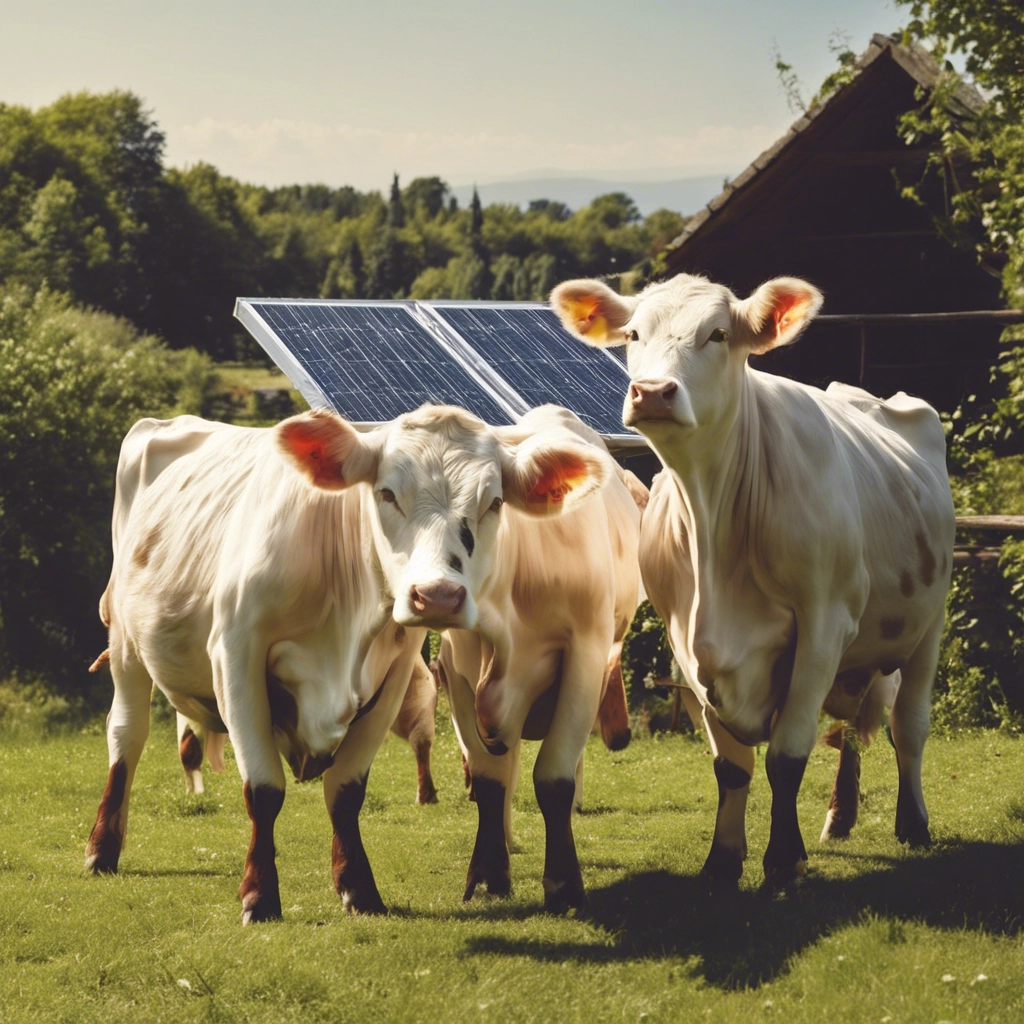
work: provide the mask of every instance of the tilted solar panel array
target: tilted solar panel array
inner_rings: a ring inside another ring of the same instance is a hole
[[[621,426],[621,407],[629,376],[620,362],[605,351],[587,347],[566,333],[549,307],[534,303],[390,302],[240,298],[234,313],[313,407],[330,407],[356,423],[385,422],[428,401],[461,405],[493,425],[512,423],[530,408],[550,402],[568,407],[604,436],[644,443]]]
[[[621,421],[623,400],[627,379],[622,366],[611,359],[605,351],[585,345],[566,332],[551,309],[545,306],[457,304],[440,303],[430,307],[431,312],[440,318],[463,339],[532,407],[548,403],[559,404],[571,409],[599,433],[613,435],[625,433]]]

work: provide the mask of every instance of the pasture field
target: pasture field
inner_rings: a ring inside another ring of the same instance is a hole
[[[574,824],[590,905],[585,915],[557,919],[541,912],[542,822],[529,779],[535,745],[529,744],[515,810],[512,898],[460,902],[477,818],[463,791],[459,756],[450,725],[441,724],[433,758],[441,803],[417,807],[412,751],[391,736],[372,769],[361,829],[390,916],[359,919],[345,915],[329,878],[329,827],[318,783],[289,786],[277,833],[284,921],[242,929],[237,894],[249,829],[234,761],[223,776],[209,776],[206,796],[185,798],[171,723],[155,724],[133,790],[129,836],[118,877],[91,878],[82,873],[83,849],[106,778],[106,747],[99,727],[51,739],[9,732],[0,745],[0,1017],[4,1022],[379,1021],[700,1021],[1013,1022],[1024,1019],[1024,739],[990,731],[930,740],[924,775],[935,843],[929,852],[905,852],[892,837],[896,783],[894,753],[883,737],[864,755],[862,817],[852,839],[823,848],[816,842],[831,788],[836,752],[816,748],[800,796],[800,815],[813,871],[793,894],[775,898],[759,894],[770,798],[760,755],[749,810],[750,859],[739,890],[713,892],[697,874],[709,845],[717,796],[709,754],[701,738],[673,736],[635,740],[624,752],[611,754],[592,738],[588,752],[584,812]]]

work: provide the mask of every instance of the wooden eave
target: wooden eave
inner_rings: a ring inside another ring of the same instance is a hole
[[[718,229],[740,218],[766,194],[772,192],[772,181],[811,160],[873,163],[884,159],[893,165],[922,163],[927,152],[921,148],[885,153],[844,153],[818,147],[814,143],[823,137],[859,102],[859,95],[872,81],[871,67],[881,58],[887,57],[897,65],[921,88],[932,89],[938,85],[944,72],[930,55],[918,45],[903,46],[888,36],[876,33],[867,49],[856,61],[854,78],[823,101],[812,105],[773,145],[763,152],[698,213],[690,219],[682,232],[668,246],[668,276],[675,272],[689,244],[706,241]],[[965,118],[976,116],[983,108],[986,102],[972,87],[960,82],[948,101],[954,116]]]

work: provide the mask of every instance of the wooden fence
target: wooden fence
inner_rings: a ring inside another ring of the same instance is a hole
[[[1024,535],[1024,516],[989,515],[991,516],[967,516],[957,517],[957,542],[954,549],[954,564],[981,564],[998,560],[1000,553],[1002,540],[1007,536]],[[966,542],[961,541],[962,534],[967,534],[970,540]],[[997,538],[1000,543],[993,543]]]

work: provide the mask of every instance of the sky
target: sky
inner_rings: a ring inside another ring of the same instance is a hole
[[[774,69],[773,47],[795,69],[808,95],[835,66],[829,39],[840,32],[859,54],[875,32],[892,32],[909,18],[892,0],[480,0],[361,0],[290,0],[7,0],[0,9],[0,102],[38,108],[69,92],[128,90],[140,96],[166,136],[165,162],[174,167],[205,161],[244,181],[269,185],[312,182],[386,190],[395,171],[404,183],[419,175],[438,175],[454,186],[560,173],[605,179],[658,180],[708,174],[736,174],[794,121]]]

